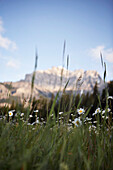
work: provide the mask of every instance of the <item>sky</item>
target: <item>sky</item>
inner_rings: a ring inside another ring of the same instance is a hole
[[[73,71],[78,69],[89,70],[97,70],[103,79],[104,67],[102,67],[100,57],[100,51],[103,57],[103,61],[106,63],[107,73],[106,81],[113,80],[113,0],[0,0],[0,82],[13,81],[17,81],[24,78],[26,74],[33,72],[35,63],[35,58],[36,48],[39,57],[37,70],[45,70],[50,68],[53,66],[62,66],[62,61],[63,45],[65,40],[66,42],[65,55],[64,60],[66,65],[67,55],[69,55],[69,70]]]

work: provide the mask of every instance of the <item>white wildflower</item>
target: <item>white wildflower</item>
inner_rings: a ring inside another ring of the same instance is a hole
[[[88,124],[92,124],[91,120],[90,122],[89,120]]]
[[[86,117],[87,122],[88,121],[91,121],[93,119],[91,118]]]
[[[63,114],[63,112],[59,112],[59,115]]]
[[[21,117],[25,116],[24,115],[24,113],[21,113]]]
[[[80,119],[81,118],[75,118],[73,122],[72,123],[77,127],[81,125],[82,125],[82,123]]]
[[[39,124],[39,120],[37,118],[36,123]]]
[[[107,112],[110,112],[112,110],[109,108],[108,107]]]
[[[39,112],[39,110],[34,110],[34,112]]]
[[[45,118],[41,118],[42,122],[44,119]]]
[[[8,112],[10,118],[11,117],[13,116],[13,112],[11,111]]]
[[[97,123],[97,121],[93,121],[93,123]]]
[[[77,111],[79,115],[84,114],[85,110],[81,108],[79,109],[77,109]]]
[[[101,110],[102,109],[98,108],[94,111],[96,112],[92,114],[93,116],[96,115],[96,114],[101,112]]]
[[[105,114],[105,110],[103,110],[102,113],[102,115]]]
[[[73,120],[69,119],[69,123],[70,122]]]
[[[103,120],[104,118],[108,119],[108,116],[102,116]]]

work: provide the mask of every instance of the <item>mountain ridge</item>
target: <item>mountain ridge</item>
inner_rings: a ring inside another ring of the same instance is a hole
[[[68,81],[68,83],[66,89],[67,92],[74,91],[76,91],[76,93],[84,93],[86,94],[87,92],[92,93],[96,82],[97,82],[100,94],[105,86],[105,84],[98,72],[94,70],[87,70],[85,71],[82,69],[71,71],[70,71],[65,68],[62,68],[61,66],[59,67],[53,67],[49,69],[36,71],[35,76],[34,87],[33,92],[33,96],[35,96],[37,98],[41,97],[39,96],[51,97],[53,93],[56,94],[60,88],[62,91]],[[5,82],[0,84],[0,96],[2,96],[0,99],[4,98],[5,99],[7,98],[7,94],[5,93],[10,93],[10,95],[14,97],[17,96],[21,98],[29,98],[31,93],[31,85],[33,73],[31,73],[25,75],[25,78],[26,79],[15,82]]]
[[[85,71],[82,69],[71,71],[68,70],[64,68],[60,67],[52,67],[52,68],[47,70],[41,71],[36,71],[35,77],[35,81],[34,81],[38,86],[45,87],[43,86],[50,88],[48,89],[52,88],[54,89],[60,87],[61,83],[61,76],[62,78],[62,86],[65,86],[69,78],[69,83],[67,87],[68,90],[72,90],[74,85],[75,86],[78,85],[77,83],[79,79],[79,84],[82,83],[82,84],[81,88],[87,91],[93,92],[92,91],[94,86],[96,82],[98,83],[99,87],[102,86],[100,87],[104,86],[104,82],[97,71],[93,70],[89,70]],[[33,73],[29,74],[26,74],[24,81],[27,82],[31,82],[33,74]],[[77,88],[74,89],[77,90]],[[90,89],[89,87],[90,85]],[[101,91],[101,88],[100,89]]]

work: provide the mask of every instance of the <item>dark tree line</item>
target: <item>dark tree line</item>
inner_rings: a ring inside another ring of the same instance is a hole
[[[109,95],[109,96],[113,96],[113,81],[110,81],[105,89],[103,89],[102,94],[99,94],[98,88],[98,84],[96,83],[93,89],[93,93],[91,95],[90,93],[79,95],[81,94],[77,94],[74,92],[73,91],[69,93],[63,92],[57,100],[55,104],[54,111],[57,117],[58,112],[67,112],[71,111],[71,113],[75,113],[78,106],[85,109],[87,112],[87,109],[91,107],[91,109],[89,115],[91,118],[91,114],[94,113],[97,108],[100,107],[99,101],[100,101],[102,109],[105,109],[107,96],[107,90]],[[32,106],[30,110],[30,114],[34,114],[33,110],[39,110],[39,112],[37,113],[39,117],[42,117],[46,119],[49,114],[53,103],[55,99],[54,93],[50,99],[44,97],[40,97],[37,101],[34,97],[32,104]],[[11,106],[10,108],[6,107],[7,108],[1,108],[1,113],[5,113],[4,114],[10,109],[11,110],[15,109],[16,111],[19,110],[20,112],[24,112],[24,113],[28,111],[28,110],[29,109],[24,107],[24,103],[18,104],[13,101]],[[113,101],[112,99],[108,99],[108,102],[109,106],[113,114]]]

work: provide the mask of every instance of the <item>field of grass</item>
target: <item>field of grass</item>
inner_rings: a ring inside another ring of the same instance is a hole
[[[0,126],[0,170],[5,169],[18,170],[20,169],[25,170],[38,169],[47,170],[45,169],[54,170],[59,170],[88,169],[112,169],[113,165],[113,129],[112,114],[111,110],[107,104],[105,110],[102,110],[101,106],[92,113],[92,117],[88,117],[90,112],[90,108],[86,110],[79,108],[81,100],[81,98],[79,102],[77,107],[74,112],[70,109],[68,112],[64,112],[60,111],[56,116],[54,109],[57,95],[52,104],[51,109],[49,113],[46,118],[39,116],[41,115],[39,110],[32,110],[32,115],[30,111],[30,107],[26,109],[25,114],[15,110],[9,111],[9,108],[4,108],[5,112],[1,109]],[[110,97],[108,96],[107,102]]]

